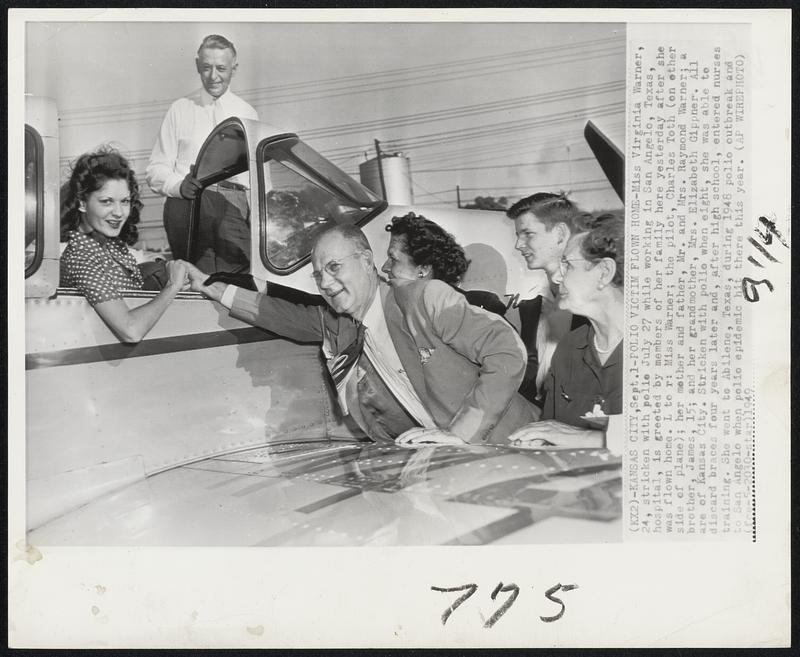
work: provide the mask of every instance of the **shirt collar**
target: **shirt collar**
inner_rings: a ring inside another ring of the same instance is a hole
[[[579,349],[584,349],[588,347],[590,339],[593,334],[593,331],[590,324],[585,324],[578,329],[575,333],[575,347]]]
[[[605,363],[600,364],[599,360],[593,349],[589,349],[590,342],[594,336],[594,332],[590,325],[584,325],[586,329],[576,336],[575,346],[579,349],[584,349],[584,360],[588,363],[590,358],[593,364],[601,369],[609,367],[613,365],[621,364],[622,360],[623,341],[620,341],[611,353]]]
[[[620,341],[608,358],[603,366],[607,368],[613,365],[617,365],[622,363],[623,347],[623,341]]]
[[[371,328],[375,329],[385,323],[385,319],[381,299],[381,295],[377,287],[372,301],[361,323],[367,328]]]
[[[204,87],[201,87],[199,91],[199,98],[201,106],[207,106],[213,104],[215,101],[220,102],[220,101],[224,102],[224,100],[228,95],[231,89],[227,89],[221,96],[216,99],[207,92]]]

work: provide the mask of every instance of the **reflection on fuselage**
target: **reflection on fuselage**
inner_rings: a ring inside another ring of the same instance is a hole
[[[550,452],[493,446],[448,446],[407,449],[391,444],[319,441],[283,443],[213,458],[170,470],[93,502],[32,532],[31,539],[39,544],[68,544],[78,535],[82,544],[127,545],[268,545],[272,546],[481,544],[615,541],[621,539],[621,461],[604,450],[565,450]]]

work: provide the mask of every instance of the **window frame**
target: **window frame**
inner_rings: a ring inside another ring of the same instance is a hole
[[[41,136],[36,129],[26,123],[24,127],[27,145],[27,137],[31,136],[33,140],[36,183],[35,190],[36,209],[35,224],[35,239],[36,247],[33,259],[25,269],[24,279],[30,278],[41,266],[44,256],[44,154],[44,144]],[[23,219],[27,222],[27,216]]]
[[[258,187],[258,196],[260,223],[259,238],[259,254],[262,262],[268,271],[277,275],[284,276],[291,274],[305,266],[310,260],[310,252],[301,257],[293,264],[285,268],[280,268],[273,265],[267,254],[267,238],[269,214],[267,208],[267,192],[264,171],[265,165],[271,160],[276,160],[283,166],[287,166],[269,154],[267,150],[282,142],[286,142],[293,146],[298,143],[304,143],[296,134],[281,134],[262,140],[256,149],[256,160]],[[286,168],[306,178],[312,184],[316,185],[321,189],[326,189],[314,181],[314,177],[325,181],[328,193],[333,192],[350,202],[357,201],[352,196],[324,177],[299,158],[293,157],[289,160],[293,166]],[[385,199],[378,199],[373,208],[358,221],[354,225],[361,227],[380,214],[389,206]],[[324,155],[318,154],[324,159]]]

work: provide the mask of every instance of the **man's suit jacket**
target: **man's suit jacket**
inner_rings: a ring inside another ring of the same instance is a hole
[[[380,292],[388,328],[400,360],[413,387],[438,426],[451,431],[473,443],[501,442],[517,428],[538,418],[536,408],[516,392],[524,375],[527,357],[524,345],[512,327],[501,317],[483,309],[470,305],[464,296],[445,283],[435,280],[420,280],[395,288],[380,284]],[[336,314],[319,296],[298,294],[294,299],[285,289],[269,283],[267,295],[239,289],[232,304],[231,315],[280,335],[299,341],[322,343],[323,353],[329,365],[356,339],[357,325],[349,316]]]

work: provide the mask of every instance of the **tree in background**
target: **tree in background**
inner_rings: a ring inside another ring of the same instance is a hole
[[[479,196],[474,199],[474,202],[464,206],[465,209],[473,209],[497,211],[503,211],[507,210],[508,201],[506,197],[502,196],[496,199],[492,196],[487,196],[485,197]]]

